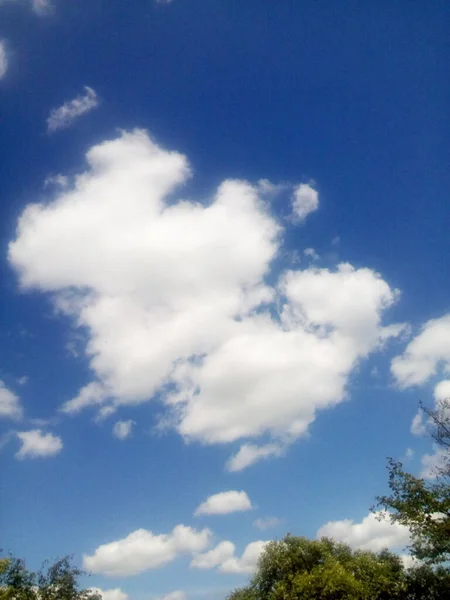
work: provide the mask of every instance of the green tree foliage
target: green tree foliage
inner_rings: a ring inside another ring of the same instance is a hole
[[[35,575],[27,570],[23,560],[11,557],[2,559],[0,569],[0,600],[36,600],[35,581]]]
[[[407,590],[405,596],[406,600],[447,600],[450,596],[450,571],[442,567],[433,568],[428,565],[423,565],[408,571],[407,578]]]
[[[389,485],[391,494],[377,498],[378,505],[389,511],[393,521],[403,524],[409,527],[412,533],[412,553],[418,558],[431,564],[436,564],[450,561],[450,402],[447,400],[439,403],[435,410],[423,409],[428,418],[428,424],[429,432],[436,444],[440,459],[435,469],[435,480],[428,481],[405,472],[401,463],[390,459],[388,466],[389,472]]]
[[[78,579],[85,573],[72,565],[69,557],[63,558],[50,565],[46,562],[40,571],[34,572],[27,570],[24,560],[13,557],[0,559],[0,600],[101,600],[101,596],[88,589],[79,589]]]
[[[288,535],[282,540],[269,543],[260,558],[257,572],[248,587],[234,591],[227,600],[340,600],[392,600],[405,598],[407,580],[402,563],[397,556],[386,551],[378,553],[354,551],[348,546],[326,538],[319,540],[311,541],[303,537],[296,537]]]
[[[234,591],[229,595],[227,600],[450,600],[450,571],[442,567],[434,568],[428,565],[423,565],[406,570],[398,556],[386,550],[379,552],[354,551],[350,547],[327,538],[311,541],[303,537],[295,537],[288,535],[282,540],[269,543],[260,557],[257,572],[248,586]]]

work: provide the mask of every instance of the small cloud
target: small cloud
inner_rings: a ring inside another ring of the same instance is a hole
[[[425,454],[422,458],[421,462],[423,467],[419,476],[426,479],[433,479],[445,472],[447,472],[450,465],[450,460],[448,454],[448,447],[441,448],[435,445],[433,454]]]
[[[180,590],[176,590],[156,599],[159,600],[187,600],[188,596],[187,595],[184,591]],[[158,0],[156,1],[160,2],[163,0]],[[169,2],[172,0],[165,0]]]
[[[113,430],[113,434],[117,439],[123,440],[131,436],[133,425],[136,423],[132,420],[128,420],[126,421],[119,421],[114,425]]]
[[[424,421],[423,415],[423,411],[421,410],[420,409],[413,419],[411,425],[411,433],[414,435],[421,436],[425,435],[427,431],[426,428]]]
[[[103,590],[100,588],[90,588],[90,591],[101,596],[102,600],[128,600],[128,594],[124,592],[119,588],[116,588],[107,590]]]
[[[409,460],[413,458],[414,454],[414,450],[411,448],[407,448],[405,455],[405,460]]]
[[[19,419],[22,417],[23,413],[22,407],[20,405],[20,401],[18,397],[6,387],[4,383],[0,379],[0,418],[4,418]]]
[[[309,184],[299,184],[294,190],[292,202],[292,214],[294,222],[299,223],[304,222],[307,216],[313,212],[317,211],[319,206],[319,196],[317,191]]]
[[[310,259],[314,261],[319,259],[320,257],[318,253],[312,248],[306,248],[303,252],[305,256],[309,257]]]
[[[230,472],[238,472],[252,465],[261,460],[267,459],[271,457],[279,457],[283,455],[284,450],[279,444],[268,444],[260,446],[252,444],[245,444],[240,447],[239,451],[228,460],[226,464],[226,469]]]
[[[8,69],[8,60],[6,50],[5,42],[2,40],[0,40],[0,79],[2,79],[5,75]]]
[[[49,13],[52,7],[49,1],[47,0],[32,0],[32,7],[34,12],[39,15],[44,15]]]
[[[274,197],[291,187],[291,185],[286,183],[282,183],[276,184],[272,183],[269,179],[261,179],[257,183],[258,191],[264,196]]]
[[[331,243],[332,246],[339,246],[341,242],[341,240],[340,236],[334,236],[336,237],[332,238]]]
[[[48,457],[56,455],[61,451],[63,444],[60,437],[49,433],[45,434],[39,429],[21,432],[17,432],[17,436],[22,443],[21,447],[15,456],[19,459]]]
[[[86,114],[100,105],[97,93],[91,88],[85,85],[85,94],[78,96],[72,100],[66,102],[58,108],[52,110],[48,119],[47,120],[47,128],[49,132],[53,132],[62,129],[70,127],[74,120]]]
[[[29,377],[25,375],[25,376],[20,377],[17,379],[17,383],[22,386],[27,384],[29,380]]]
[[[69,177],[61,174],[55,174],[57,175],[48,176],[44,181],[44,188],[46,188],[50,186],[53,186],[58,187],[63,189],[68,187],[69,183]]]
[[[92,405],[102,405],[107,399],[107,395],[103,386],[97,382],[91,382],[82,388],[77,396],[66,402],[60,408],[61,412],[68,414],[74,414],[86,407]]]
[[[276,527],[282,523],[282,520],[276,517],[263,517],[255,520],[253,523],[254,526],[261,530],[265,530]]]
[[[229,491],[223,492],[210,496],[196,509],[195,514],[197,516],[201,515],[228,514],[235,512],[247,511],[252,509],[253,507],[249,498],[245,491],[239,491],[231,490]]]
[[[235,556],[235,545],[229,541],[222,541],[213,549],[205,553],[196,555],[191,562],[191,567],[201,569],[211,569],[217,567],[220,572],[234,574],[251,574],[255,572],[259,558],[261,554],[268,542],[258,540],[247,545],[241,557]]]
[[[441,317],[428,320],[417,334],[409,343],[403,353],[393,358],[391,362],[391,371],[399,388],[404,389],[423,384],[437,373],[438,368],[442,368],[444,372],[450,369],[450,346],[448,342],[450,335],[450,312]]]
[[[31,418],[28,422],[35,427],[39,428],[52,426],[56,426],[60,422],[60,418],[56,416],[52,416],[54,417],[46,418]]]
[[[97,414],[95,417],[94,422],[99,423],[100,423],[107,418],[113,414],[117,411],[117,407],[111,404],[112,405],[106,405],[102,407],[98,410]]]
[[[371,377],[376,378],[378,378],[380,375],[379,370],[377,366],[373,366],[373,367],[370,372]]]

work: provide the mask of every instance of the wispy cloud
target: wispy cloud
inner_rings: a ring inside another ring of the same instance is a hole
[[[117,439],[123,440],[131,436],[133,425],[136,423],[132,420],[128,420],[126,421],[119,421],[114,425],[113,430],[113,434]]]
[[[6,51],[5,42],[2,40],[0,40],[0,79],[2,79],[5,75],[8,69],[8,60]]]
[[[22,417],[23,411],[18,397],[6,387],[4,383],[0,379],[0,417],[6,418],[19,419]]]
[[[51,8],[51,3],[47,0],[32,0],[31,4],[32,4],[33,11],[39,15],[43,15],[48,13]]]
[[[49,0],[32,0],[25,2],[30,5],[32,9],[37,15],[42,16],[47,14],[52,10],[52,6]],[[0,5],[8,3],[14,0],[0,0]]]
[[[256,519],[253,523],[254,526],[261,530],[266,530],[277,526],[281,524],[282,520],[277,517],[272,517],[268,516],[270,517],[264,517]]]
[[[231,472],[238,472],[252,465],[261,460],[264,460],[273,457],[279,457],[283,455],[284,449],[280,444],[268,444],[260,446],[253,444],[243,444],[236,454],[230,457],[226,464],[226,469]]]
[[[44,188],[48,188],[49,186],[53,186],[61,188],[66,188],[69,184],[69,178],[66,176],[61,174],[57,174],[55,175],[51,175],[46,178],[44,182]]]
[[[47,120],[47,128],[49,132],[53,132],[70,127],[76,119],[86,114],[97,107],[99,104],[99,100],[95,90],[87,86],[84,87],[85,93],[80,95],[73,99],[66,102],[61,106],[52,110]]]

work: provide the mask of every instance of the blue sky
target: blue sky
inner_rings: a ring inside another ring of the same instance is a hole
[[[431,405],[450,395],[449,213],[448,2],[379,2],[190,0],[82,2],[0,0],[0,245],[1,323],[0,327],[1,507],[2,546],[37,567],[43,559],[71,554],[93,574],[88,584],[100,588],[105,600],[134,600],[220,598],[249,577],[265,541],[290,533],[309,536],[332,535],[357,547],[402,549],[409,541],[406,530],[376,521],[369,511],[375,496],[387,490],[386,456],[403,459],[411,470],[428,477],[439,456],[424,435],[419,399]]]

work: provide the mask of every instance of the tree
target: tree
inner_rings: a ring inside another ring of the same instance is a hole
[[[437,447],[439,460],[435,467],[435,478],[432,482],[416,477],[404,471],[402,463],[389,458],[388,462],[390,495],[377,497],[378,507],[382,507],[389,511],[392,521],[403,524],[410,528],[412,535],[411,552],[419,559],[432,564],[442,563],[450,560],[450,400],[439,401],[433,411],[422,406],[422,410],[428,417],[428,430]]]
[[[228,600],[254,600],[255,598],[254,590],[250,587],[247,587],[235,590],[228,596]]]
[[[401,561],[397,556],[386,551],[378,553],[354,551],[348,546],[327,538],[311,541],[303,537],[296,537],[288,535],[282,541],[269,542],[260,558],[257,571],[248,587],[234,591],[227,600],[340,600],[392,600],[404,598],[407,584],[405,572]]]
[[[23,560],[12,557],[1,559],[0,572],[0,600],[36,600],[35,579],[35,575],[27,570]]]
[[[428,565],[422,565],[408,571],[407,576],[407,584],[405,600],[444,600],[449,597],[450,583],[450,571],[442,567],[433,568]]]
[[[62,558],[52,564],[44,563],[42,569],[37,572],[28,571],[23,560],[11,556],[0,561],[0,600],[101,600],[101,596],[88,589],[80,589],[78,581],[80,576],[86,574],[72,565],[69,557]]]

